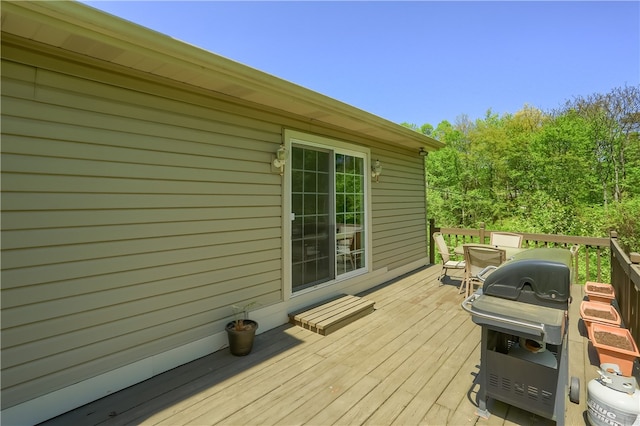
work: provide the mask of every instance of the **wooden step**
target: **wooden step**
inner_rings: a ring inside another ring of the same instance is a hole
[[[300,311],[289,314],[290,323],[294,324],[322,335],[326,335],[339,329],[373,312],[374,310],[374,302],[360,297],[349,295],[342,295],[338,297],[304,309]]]

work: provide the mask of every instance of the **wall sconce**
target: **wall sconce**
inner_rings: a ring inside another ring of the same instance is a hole
[[[428,154],[428,153],[422,146],[419,151],[419,155],[422,157],[426,157]]]
[[[284,166],[286,163],[287,152],[286,147],[282,144],[281,144],[276,152],[276,157],[273,161],[273,166],[280,169],[280,175],[282,176],[284,172]]]
[[[382,167],[380,161],[376,159],[375,164],[371,166],[371,170],[372,178],[374,178],[376,183],[380,182],[379,181],[379,177],[382,171]]]

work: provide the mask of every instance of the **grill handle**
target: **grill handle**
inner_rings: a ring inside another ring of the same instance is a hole
[[[486,278],[484,275],[490,271],[497,269],[497,266],[491,265],[489,265],[481,270],[476,276],[476,278],[477,278],[484,283],[486,279]]]
[[[513,326],[517,326],[534,331],[542,338],[545,336],[545,329],[543,324],[532,323],[490,314],[481,312],[472,312],[471,307],[472,304],[481,293],[475,293],[465,299],[461,304],[462,308],[473,316],[475,316]]]

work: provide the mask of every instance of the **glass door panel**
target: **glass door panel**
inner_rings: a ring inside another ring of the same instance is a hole
[[[333,279],[334,239],[330,231],[334,229],[331,220],[332,202],[331,189],[332,177],[330,173],[332,169],[330,152],[305,146],[291,146],[291,200],[293,213],[291,249],[292,259],[292,288],[293,292]]]
[[[365,215],[365,201],[364,158],[340,154],[335,154],[335,204],[336,210],[335,214],[336,232],[336,272],[337,276],[365,267],[364,231],[365,227],[364,219]]]

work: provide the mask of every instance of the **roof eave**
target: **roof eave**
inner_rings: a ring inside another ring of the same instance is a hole
[[[209,90],[248,102],[305,118],[316,123],[340,128],[391,144],[417,150],[421,148],[432,151],[445,146],[441,142],[380,117],[311,90],[144,27],[106,13],[78,2],[23,2],[3,1],[2,14],[2,31],[105,61],[117,64]]]

